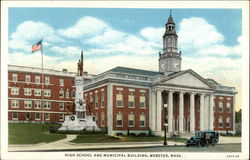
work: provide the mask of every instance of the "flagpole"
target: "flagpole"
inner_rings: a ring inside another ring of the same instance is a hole
[[[43,50],[42,41],[41,44],[41,60],[42,74],[42,104],[41,102],[42,108],[42,125],[43,123],[42,129],[44,132],[44,122],[45,121],[44,117],[45,119],[44,114],[44,75],[43,71],[44,73],[43,68]]]

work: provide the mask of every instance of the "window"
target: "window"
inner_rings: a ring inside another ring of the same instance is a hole
[[[64,121],[64,114],[60,114],[59,116],[59,120],[62,121]]]
[[[50,84],[50,77],[45,77],[45,84]]]
[[[129,95],[129,98],[128,107],[133,108],[134,106],[134,95]]]
[[[104,121],[105,116],[104,118],[104,112],[102,112],[101,115],[101,126],[104,126],[105,120]]]
[[[101,108],[104,108],[105,103],[104,102],[105,95],[103,94],[102,93],[101,100]]]
[[[32,108],[32,101],[30,100],[25,100],[24,103],[24,107],[27,108]]]
[[[35,106],[36,109],[40,109],[41,107],[41,101],[36,101],[34,102]]]
[[[41,89],[35,89],[34,91],[34,95],[37,96],[41,96]]]
[[[50,114],[49,113],[45,113],[44,117],[45,115],[45,120],[50,120]]]
[[[12,101],[11,99],[11,107],[14,108],[19,108],[19,100],[17,100],[13,99]]]
[[[75,86],[75,80],[73,78],[72,82],[72,86]]]
[[[60,79],[59,81],[59,85],[62,86],[64,86],[64,79]]]
[[[140,96],[140,108],[145,108],[146,107],[145,102],[145,96]]]
[[[130,113],[128,116],[128,126],[130,127],[134,127],[134,121],[135,117],[133,113]]]
[[[72,93],[72,98],[75,98],[75,90],[73,90]]]
[[[41,113],[35,113],[35,120],[40,120],[41,118]]]
[[[144,114],[141,114],[140,117],[140,123],[139,121],[140,127],[145,127],[146,125],[146,119]]]
[[[226,107],[226,112],[230,113],[231,109],[231,106],[230,102],[227,102]]]
[[[99,96],[95,95],[95,108],[98,108],[98,97]]]
[[[230,117],[227,117],[226,122],[226,127],[229,128],[231,127],[230,121]]]
[[[19,81],[18,80],[17,74],[13,74],[12,76],[12,80],[15,82]]]
[[[92,104],[93,100],[93,97],[91,95],[90,97],[90,101]]]
[[[14,120],[18,120],[18,112],[13,112],[12,115],[12,119]]]
[[[59,96],[60,98],[64,98],[64,90],[61,88],[59,92]]]
[[[116,95],[117,107],[123,107],[123,95],[122,94],[118,94]]]
[[[68,88],[66,91],[66,98],[69,98],[70,97],[70,93]]]
[[[45,109],[50,109],[51,105],[51,102],[46,101],[42,103],[45,103],[43,104]]]
[[[121,78],[125,78],[125,74],[115,74],[116,77]]]
[[[38,84],[40,83],[40,76],[35,76],[35,83]]]
[[[30,83],[30,75],[25,75],[25,82]]]
[[[223,120],[222,115],[219,119],[219,128],[223,128]]]
[[[59,108],[60,110],[64,110],[64,103],[62,102],[59,103]]]
[[[25,113],[25,120],[31,120],[31,118],[30,113]]]
[[[44,90],[44,97],[50,97],[51,95],[51,90],[46,90],[48,89]]]
[[[27,96],[31,96],[32,94],[32,89],[30,88],[24,88],[24,95]]]
[[[147,77],[145,77],[139,76],[139,80],[147,81]]]
[[[221,102],[219,102],[219,112],[223,112],[223,103]]]
[[[128,75],[128,78],[131,79],[136,79],[136,76],[130,75]]]
[[[117,127],[122,127],[123,123],[123,116],[121,112],[119,110],[119,113],[117,113],[117,118],[116,116],[117,122]]]
[[[11,88],[11,94],[14,95],[19,95],[19,88],[13,87],[15,88]]]

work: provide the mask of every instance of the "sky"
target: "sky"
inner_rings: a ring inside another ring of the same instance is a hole
[[[159,9],[105,8],[38,8],[9,8],[8,45],[8,56],[9,64],[37,67],[41,64],[41,56],[40,52],[31,53],[31,46],[43,38],[44,68],[61,70],[65,68],[76,73],[77,67],[77,62],[80,57],[81,50],[83,50],[84,56],[84,70],[92,74],[98,74],[118,66],[158,71],[158,54],[162,49],[162,39],[165,29],[165,25],[170,14],[170,9],[166,8]],[[178,46],[182,53],[182,70],[191,69],[193,70],[204,78],[212,78],[224,85],[236,87],[238,92],[237,96],[236,111],[241,107],[241,67],[242,53],[241,49],[242,37],[242,13],[241,9],[172,9],[172,16],[176,25],[176,29],[178,36]]]

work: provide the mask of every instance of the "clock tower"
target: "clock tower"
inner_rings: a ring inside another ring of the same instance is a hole
[[[171,12],[167,22],[166,26],[165,24],[166,29],[165,32],[163,36],[163,53],[160,52],[159,55],[159,72],[161,72],[165,74],[166,75],[173,72],[177,72],[181,70],[181,52],[178,52],[177,43],[178,37],[176,33],[175,26],[175,24],[171,15]]]

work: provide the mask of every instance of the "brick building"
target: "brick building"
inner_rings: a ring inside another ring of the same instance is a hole
[[[213,130],[235,132],[235,98],[236,92],[234,87],[224,86],[212,79],[206,79],[190,69],[186,70],[181,70],[181,62],[182,58],[177,46],[178,38],[175,29],[175,24],[171,15],[169,16],[166,26],[166,30],[163,36],[163,52],[159,54],[159,72],[122,67],[119,66],[107,71],[94,76],[85,74],[84,91],[84,98],[86,102],[87,114],[93,116],[99,127],[108,127],[108,134],[121,133],[126,133],[128,129],[132,132],[137,133],[153,131],[151,132],[157,135],[162,135],[166,126],[168,132],[193,132],[197,130]],[[42,109],[37,107],[37,102],[41,97],[39,89],[41,88],[38,78],[40,70],[27,67],[9,66],[9,121],[40,121],[39,116]],[[46,121],[63,121],[63,116],[70,113],[61,106],[65,103],[73,103],[74,95],[74,78],[76,73],[53,71],[55,70],[46,70],[45,77],[45,102],[44,108]],[[49,76],[49,84],[46,84],[47,80]],[[26,79],[31,79],[27,82],[26,83]],[[31,118],[25,118],[26,116]]]

